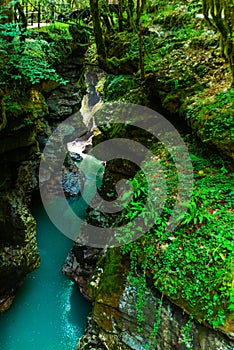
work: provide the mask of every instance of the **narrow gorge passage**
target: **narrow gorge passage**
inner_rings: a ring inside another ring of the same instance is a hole
[[[79,338],[83,335],[86,324],[87,316],[91,309],[91,305],[82,297],[77,287],[74,283],[61,273],[62,266],[69,250],[71,249],[73,242],[58,231],[53,225],[47,216],[41,204],[35,203],[32,209],[33,214],[37,222],[37,238],[41,259],[41,267],[28,275],[25,282],[18,292],[11,308],[0,316],[0,350],[75,350]]]
[[[62,268],[68,253],[73,246],[74,242],[61,233],[53,224],[47,215],[45,210],[40,200],[35,198],[31,209],[33,216],[36,220],[37,224],[37,240],[41,261],[39,269],[35,270],[26,277],[26,280],[17,292],[15,299],[10,309],[0,315],[0,350],[75,350],[79,339],[83,336],[87,322],[87,317],[91,309],[91,304],[86,301],[80,293],[77,285],[66,276],[62,274]],[[83,220],[86,215],[87,204],[81,197],[69,197],[68,202],[72,210]],[[90,112],[93,106],[98,101],[93,96],[97,97],[94,92],[92,96],[89,94],[85,95],[83,102],[83,111],[82,118],[91,118],[89,121],[92,125],[92,118]],[[85,160],[91,174],[95,168],[95,157],[90,156]],[[90,72],[88,81],[89,89],[93,87],[93,79],[96,83],[97,78],[95,73]],[[83,142],[75,142],[76,148],[75,152],[85,157],[82,151]],[[59,198],[58,201],[54,201],[50,204],[58,209],[63,205]],[[69,180],[66,184],[71,192],[72,183],[70,174]],[[100,186],[102,180],[100,177],[95,185]],[[79,162],[74,161],[74,164],[79,168]],[[85,185],[89,189],[89,183]],[[93,193],[92,188],[88,192]],[[94,186],[92,180],[90,185]]]

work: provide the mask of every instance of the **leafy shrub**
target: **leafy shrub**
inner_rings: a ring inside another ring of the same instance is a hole
[[[0,24],[0,39],[1,71],[0,82],[2,85],[6,85],[10,82],[18,82],[20,81],[25,83],[36,84],[43,80],[50,79],[62,84],[66,84],[66,81],[57,74],[55,69],[51,66],[51,62],[53,62],[55,57],[55,51],[50,47],[53,47],[53,43],[48,43],[39,36],[35,39],[31,39],[30,37],[26,37],[16,24],[12,23],[6,23],[4,24]],[[24,38],[24,41],[21,40],[23,34]]]

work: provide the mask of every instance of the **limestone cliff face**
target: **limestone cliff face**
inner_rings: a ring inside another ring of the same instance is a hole
[[[17,288],[22,282],[26,274],[39,266],[40,260],[36,242],[36,223],[29,210],[28,207],[32,191],[38,187],[37,172],[39,161],[39,151],[36,136],[42,125],[42,119],[47,113],[47,107],[43,97],[37,90],[33,89],[28,92],[28,95],[14,103],[5,103],[2,113],[2,120],[5,120],[0,133],[0,153],[1,157],[0,164],[1,167],[0,192],[1,199],[0,204],[0,298],[0,311],[4,310],[10,306]],[[9,99],[5,98],[5,101],[9,101],[10,97],[9,93]]]

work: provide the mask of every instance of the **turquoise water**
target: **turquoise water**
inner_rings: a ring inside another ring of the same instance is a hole
[[[34,216],[37,222],[37,238],[41,259],[41,267],[28,275],[25,282],[18,292],[11,308],[0,316],[0,350],[75,350],[79,338],[83,335],[86,324],[87,316],[91,309],[90,303],[83,299],[76,285],[69,279],[61,273],[61,269],[68,252],[74,243],[58,231],[49,220],[42,206],[43,205],[35,205],[33,211]]]

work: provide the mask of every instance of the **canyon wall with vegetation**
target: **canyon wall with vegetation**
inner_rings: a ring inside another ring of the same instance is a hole
[[[23,282],[27,274],[40,265],[40,260],[36,240],[36,223],[29,210],[32,194],[39,189],[38,171],[42,150],[49,136],[59,121],[76,112],[80,108],[83,91],[81,76],[83,48],[79,48],[79,41],[84,39],[79,35],[74,39],[67,29],[57,29],[50,31],[44,29],[30,31],[25,42],[23,52],[19,52],[17,47],[7,40],[3,42],[7,51],[11,53],[8,57],[3,55],[3,63],[1,75],[0,106],[0,124],[1,182],[0,193],[1,197],[0,210],[1,239],[0,254],[0,310],[4,311],[11,305],[17,289]],[[13,37],[18,35],[12,25],[11,32]],[[49,44],[53,48],[48,51]]]
[[[64,272],[74,278],[86,298],[93,302],[93,311],[85,334],[78,344],[78,349],[140,350],[149,349],[233,349],[233,262],[232,258],[233,204],[233,112],[232,103],[233,97],[231,60],[225,61],[219,50],[219,35],[196,16],[201,10],[201,4],[186,2],[182,4],[178,1],[173,4],[158,4],[148,9],[148,15],[142,18],[141,25],[124,28],[123,17],[118,22],[119,30],[104,30],[95,40],[105,39],[105,47],[97,52],[91,41],[87,61],[88,65],[101,65],[108,72],[95,87],[103,103],[124,102],[144,105],[163,113],[178,129],[189,151],[194,170],[194,192],[182,222],[173,233],[166,231],[166,224],[175,203],[177,180],[174,164],[167,150],[156,140],[126,126],[100,127],[99,134],[94,139],[94,145],[113,137],[131,137],[150,148],[162,163],[167,180],[167,202],[161,216],[150,230],[138,240],[121,246],[102,250],[75,245],[67,260]],[[78,110],[84,90],[81,68],[83,62],[79,58],[89,40],[88,34],[72,26],[69,32],[66,26],[60,30],[33,32],[26,38],[22,52],[22,42],[6,38],[3,56],[2,74],[0,131],[1,139],[1,189],[0,219],[1,225],[0,270],[0,295],[1,311],[9,307],[16,290],[28,272],[40,265],[35,236],[35,222],[28,209],[31,193],[38,188],[38,166],[40,158],[39,141],[42,147],[56,124]],[[129,208],[115,219],[89,208],[88,221],[96,225],[120,225],[141,212],[141,205],[148,194],[147,182],[139,169],[128,163],[111,162],[107,165],[103,181],[102,194],[104,198],[116,198],[115,185],[119,179],[135,177],[132,182],[135,193]],[[61,77],[53,67],[60,64],[72,51],[74,56],[61,69]],[[148,162],[147,166],[150,174],[154,175],[155,163]],[[18,35],[11,32],[16,40]]]
[[[85,334],[78,345],[78,349],[200,349],[233,349],[233,245],[232,241],[233,221],[233,117],[233,102],[232,73],[226,61],[218,51],[218,35],[207,27],[197,14],[200,10],[194,6],[190,13],[193,18],[193,23],[188,15],[188,4],[178,5],[165,6],[164,12],[157,11],[142,20],[144,49],[144,78],[139,65],[139,37],[128,31],[121,34],[112,33],[105,41],[107,56],[103,65],[108,73],[96,87],[103,103],[110,103],[110,111],[113,103],[133,103],[147,106],[163,114],[179,131],[189,151],[194,173],[193,195],[183,220],[173,233],[167,233],[165,227],[173,207],[175,195],[174,187],[177,181],[172,159],[159,142],[153,140],[129,126],[114,125],[114,114],[107,116],[106,127],[99,126],[101,134],[94,138],[94,145],[113,138],[132,138],[153,150],[165,166],[168,189],[168,199],[160,219],[149,232],[136,241],[118,248],[110,248],[98,258],[98,252],[76,245],[70,256],[69,274],[75,279],[86,298],[93,301],[93,311]],[[124,161],[116,160],[107,164],[102,187],[102,196],[106,199],[116,198],[115,185],[120,179],[135,177],[131,183],[137,193],[130,209],[115,220],[97,210],[89,210],[88,220],[96,226],[119,226],[140,212],[140,204],[144,202],[147,189],[142,173]],[[154,164],[147,164],[153,175]],[[126,59],[131,55],[131,63]]]

